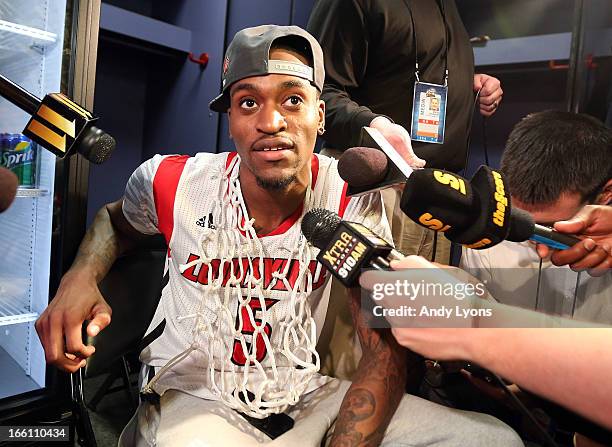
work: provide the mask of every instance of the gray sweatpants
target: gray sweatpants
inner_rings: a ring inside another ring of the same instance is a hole
[[[335,379],[322,387],[303,396],[299,403],[287,412],[295,421],[295,427],[273,440],[252,426],[238,414],[220,402],[202,399],[177,391],[168,391],[161,397],[159,406],[143,402],[124,430],[119,441],[119,447],[138,446],[183,446],[187,447],[222,446],[310,447],[325,445],[330,441],[339,408],[350,382]],[[512,429],[500,421],[488,415],[451,409],[411,395],[405,395],[385,433],[382,446],[431,446],[508,447],[523,446],[522,441]]]

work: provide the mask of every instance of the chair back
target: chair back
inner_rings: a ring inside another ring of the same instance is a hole
[[[86,377],[91,377],[108,371],[115,361],[128,352],[137,348],[145,333],[158,305],[163,285],[163,272],[166,253],[166,248],[159,247],[152,249],[139,249],[117,259],[110,271],[99,285],[100,291],[112,309],[112,316],[111,323],[95,337],[89,337],[88,342],[96,347],[96,353],[88,359],[85,371]]]

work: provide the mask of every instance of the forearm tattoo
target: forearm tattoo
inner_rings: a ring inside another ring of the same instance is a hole
[[[105,275],[110,268],[120,252],[120,245],[119,240],[114,230],[107,211],[104,207],[96,216],[90,228],[85,235],[80,245],[73,265],[82,265],[89,264],[100,277],[99,279]]]
[[[336,424],[331,444],[335,446],[377,446],[382,441],[385,431],[403,395],[406,381],[406,352],[396,343],[388,329],[373,329],[368,326],[360,307],[359,297],[352,295],[350,301],[350,305],[354,323],[361,343],[363,354],[358,369],[353,378],[353,382],[343,400]]]

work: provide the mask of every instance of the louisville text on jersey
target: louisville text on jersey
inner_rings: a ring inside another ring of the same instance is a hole
[[[254,258],[250,261],[246,258],[235,258],[230,261],[224,262],[222,270],[222,287],[227,284],[233,274],[240,282],[241,287],[247,287],[246,283],[252,279],[259,280],[263,272],[263,281],[262,288],[267,290],[286,291],[285,281],[274,277],[273,273],[287,272],[286,278],[291,290],[295,288],[299,273],[300,267],[299,261],[295,259],[277,258],[262,258],[263,268],[260,267],[260,258]],[[209,268],[212,268],[211,276],[214,281],[220,277],[221,259],[214,259],[208,264],[197,264],[185,270],[181,275],[189,280],[204,285],[208,285]],[[316,290],[325,283],[326,272],[316,260],[311,260],[308,267],[313,277],[312,290]],[[186,262],[186,264],[199,259],[198,255],[190,254]],[[287,263],[290,263],[287,271]]]

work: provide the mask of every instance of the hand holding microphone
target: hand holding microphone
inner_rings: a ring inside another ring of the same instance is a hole
[[[591,276],[600,276],[612,269],[612,207],[603,205],[587,205],[569,220],[554,223],[554,229],[561,233],[576,234],[582,238],[578,243],[566,249],[558,250],[552,250],[542,243],[537,246],[538,255],[543,258],[550,256],[552,263],[558,266],[569,265],[572,270],[578,271],[587,270]]]
[[[488,301],[485,305],[492,310],[492,318],[479,318],[463,325],[440,327],[433,321],[426,327],[428,322],[422,317],[403,318],[399,325],[391,318],[392,332],[399,344],[431,359],[453,361],[467,361],[474,365],[479,365],[521,387],[560,404],[607,428],[612,428],[612,411],[600,411],[611,406],[609,396],[612,390],[609,379],[612,363],[602,352],[608,352],[612,346],[609,328],[596,324],[550,316],[531,310],[513,307]],[[413,282],[423,278],[430,280],[436,271],[443,273],[421,257],[411,256],[392,263],[397,272],[368,272],[362,276],[361,284],[371,290],[373,284],[383,281],[390,283],[398,278],[409,278]],[[550,371],[557,371],[561,380],[551,380]],[[593,383],[603,384],[607,392],[589,385]],[[584,364],[597,364],[597,368],[585,368]],[[576,362],[576,353],[580,354],[582,361]],[[574,328],[589,328],[589,330],[571,330]],[[454,298],[447,297],[450,306]],[[567,393],[568,389],[577,390],[573,393]]]

